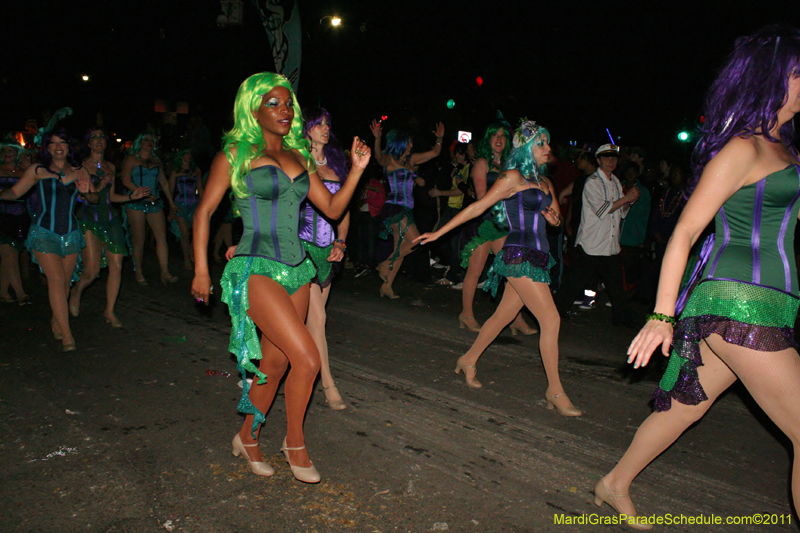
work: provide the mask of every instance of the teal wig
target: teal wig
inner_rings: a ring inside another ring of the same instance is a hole
[[[141,143],[145,138],[149,136],[152,140],[154,144],[154,147],[152,151],[152,157],[154,160],[158,160],[157,149],[158,151],[158,142],[155,134],[149,131],[147,131],[138,135],[133,142],[130,150],[130,154],[133,155],[138,156],[141,149]]]
[[[177,152],[173,160],[173,168],[176,172],[180,172],[183,167],[183,163],[182,159],[184,155],[188,153],[191,154],[191,149],[182,149]],[[191,158],[189,165],[188,172],[192,173],[197,167],[193,157]]]
[[[547,129],[527,119],[523,119],[519,127],[515,132],[513,138],[513,142],[514,148],[509,157],[504,168],[507,170],[515,169],[521,173],[526,180],[540,181],[540,174],[544,172],[545,165],[538,166],[533,156],[532,149],[534,145],[542,146],[545,142],[550,143],[550,134]]]
[[[19,167],[24,149],[22,146],[14,142],[0,142],[0,151],[1,151],[7,148],[15,151],[15,167]]]
[[[297,149],[305,159],[311,172],[314,168],[310,153],[310,145],[303,135],[303,121],[301,109],[289,81],[285,76],[269,72],[264,72],[250,76],[239,86],[234,105],[234,127],[223,136],[223,148],[230,166],[230,174],[231,186],[236,196],[242,198],[249,196],[245,178],[250,171],[252,160],[267,148],[267,144],[263,137],[262,131],[254,115],[262,103],[263,96],[276,87],[284,87],[289,91],[292,99],[294,114],[289,133],[283,137],[282,145],[285,150]]]
[[[488,126],[482,138],[478,143],[476,153],[478,159],[482,158],[486,159],[490,166],[494,158],[494,153],[491,146],[491,139],[498,131],[502,129],[506,138],[506,145],[501,156],[501,165],[506,162],[512,149],[512,129],[509,123],[504,120],[497,120]]]

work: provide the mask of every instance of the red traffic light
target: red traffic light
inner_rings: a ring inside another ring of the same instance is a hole
[[[479,75],[476,79],[476,83],[478,87],[482,86],[483,82],[483,78],[480,76]]]

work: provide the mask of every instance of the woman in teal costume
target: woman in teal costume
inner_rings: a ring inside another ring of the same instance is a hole
[[[375,139],[376,161],[384,167],[390,186],[390,191],[383,208],[384,229],[381,233],[381,239],[393,235],[394,250],[388,259],[378,265],[379,274],[383,282],[379,296],[394,299],[399,298],[393,293],[392,286],[403,260],[414,248],[413,240],[419,236],[412,214],[414,203],[412,191],[415,185],[423,186],[423,179],[416,177],[416,170],[419,165],[440,155],[445,125],[438,123],[435,131],[436,141],[434,147],[429,151],[412,154],[413,142],[407,133],[392,129],[387,136],[387,146],[385,151],[381,152],[382,125],[377,121],[373,121],[370,127]]]
[[[95,281],[105,261],[109,268],[106,286],[106,308],[102,318],[114,328],[121,328],[122,324],[115,314],[115,304],[120,290],[123,257],[128,255],[128,240],[124,231],[122,221],[112,204],[134,201],[151,195],[148,187],[139,187],[130,194],[119,194],[114,191],[115,166],[103,158],[107,147],[107,136],[103,128],[92,128],[86,137],[86,145],[89,150],[89,157],[83,161],[83,168],[89,176],[99,195],[99,201],[95,204],[83,200],[77,214],[86,245],[81,251],[82,269],[79,278],[70,292],[69,307],[70,314],[75,317],[79,317],[81,296],[84,290]]]
[[[9,293],[9,288],[13,289],[18,303],[22,305],[30,303],[30,298],[23,289],[20,267],[20,252],[24,250],[24,243],[27,236],[30,220],[24,200],[0,201],[0,302],[9,303],[16,301]],[[19,181],[24,171],[20,166],[22,154],[24,150],[18,143],[0,143],[0,188],[9,188]]]
[[[459,225],[474,218],[493,206],[507,222],[509,230],[502,250],[497,254],[489,278],[501,276],[507,279],[508,285],[494,314],[484,324],[474,344],[457,362],[455,373],[463,372],[468,386],[481,389],[482,385],[476,378],[476,363],[482,354],[501,332],[519,313],[523,306],[527,307],[539,321],[541,332],[539,347],[548,384],[545,396],[549,409],[556,408],[563,416],[581,416],[581,412],[572,405],[561,384],[558,367],[559,356],[558,343],[560,320],[549,287],[549,269],[553,264],[545,231],[546,223],[559,227],[562,221],[557,202],[552,202],[554,188],[551,182],[540,173],[550,159],[549,135],[548,130],[525,118],[513,136],[514,149],[506,165],[507,170],[501,173],[490,190],[481,199],[467,207],[436,232],[422,234],[415,242],[430,243]]]
[[[160,269],[160,281],[164,284],[177,282],[178,278],[170,274],[168,262],[168,246],[166,236],[166,219],[159,190],[164,194],[172,212],[176,209],[164,172],[162,164],[157,154],[155,137],[152,133],[146,132],[139,135],[134,142],[128,155],[123,162],[121,176],[123,184],[131,193],[140,187],[147,187],[151,193],[147,198],[126,204],[126,214],[131,234],[136,281],[141,285],[148,285],[144,276],[142,262],[146,231],[145,224],[150,226],[156,241],[156,251]]]
[[[356,137],[351,148],[351,170],[340,191],[332,196],[318,176],[309,153],[309,142],[303,137],[301,112],[288,80],[280,74],[260,73],[250,77],[239,87],[234,108],[234,128],[225,135],[223,151],[215,157],[203,198],[195,212],[194,229],[195,276],[191,292],[197,300],[207,302],[211,289],[207,254],[210,218],[229,187],[233,189],[245,230],[234,256],[227,264],[221,281],[222,299],[229,307],[232,323],[230,350],[238,357],[238,368],[242,375],[243,394],[238,409],[246,415],[243,426],[233,439],[233,455],[243,455],[255,474],[269,476],[275,472],[263,459],[258,444],[260,426],[273,401],[281,379],[286,375],[285,393],[288,430],[282,448],[294,476],[300,481],[315,483],[321,479],[310,460],[304,444],[303,420],[320,364],[319,352],[304,323],[309,301],[309,283],[316,274],[316,269],[303,248],[298,235],[300,205],[306,197],[329,219],[338,219],[347,207],[370,156],[369,148]],[[255,374],[252,386],[244,379],[248,372]],[[256,326],[263,334],[259,343]]]
[[[40,200],[39,210],[33,220],[26,243],[47,278],[48,292],[52,313],[51,326],[54,337],[62,342],[62,351],[75,351],[76,345],[70,329],[67,302],[71,277],[77,263],[78,253],[85,244],[74,214],[78,194],[96,202],[98,197],[93,188],[88,175],[76,160],[71,139],[64,129],[60,128],[52,132],[45,133],[42,139],[40,164],[30,166],[16,184],[0,193],[0,200],[17,200],[36,185]]]
[[[173,169],[169,175],[169,187],[174,199],[176,221],[179,231],[180,243],[184,259],[184,269],[193,271],[192,258],[191,231],[193,214],[203,193],[203,183],[200,170],[195,163],[189,148],[177,152],[174,161]]]
[[[467,270],[463,280],[462,297],[462,310],[458,318],[460,327],[475,332],[480,332],[480,325],[474,317],[473,302],[479,279],[490,253],[496,254],[502,249],[508,230],[498,228],[491,215],[487,213],[478,228],[478,233],[465,245],[461,255],[462,261],[461,266]],[[511,151],[511,126],[503,119],[489,125],[477,148],[477,159],[472,167],[471,173],[477,198],[481,199],[491,187],[502,170]],[[539,331],[527,325],[519,313],[510,327],[513,335],[519,332],[525,335],[535,334]]]
[[[792,120],[800,110],[800,30],[771,26],[738,41],[728,62],[711,88],[706,102],[704,131],[692,157],[698,180],[666,248],[654,312],[628,349],[628,362],[637,367],[646,365],[657,348],[671,360],[655,394],[655,411],[640,426],[630,446],[618,464],[595,486],[595,504],[605,503],[630,518],[629,525],[638,529],[652,529],[652,522],[637,514],[629,495],[630,484],[645,467],[672,444],[690,426],[700,420],[719,395],[739,378],[768,417],[791,439],[794,451],[791,486],[795,508],[800,510],[800,364],[793,329],[798,307],[798,291],[793,239],[800,203],[800,170],[797,151],[793,146]],[[691,248],[710,221],[715,220],[716,236],[704,246],[705,265],[696,271],[699,279],[680,313],[686,293],[679,296],[679,289]]]

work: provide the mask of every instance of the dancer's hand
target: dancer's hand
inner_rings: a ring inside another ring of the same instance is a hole
[[[362,141],[358,137],[354,137],[353,143],[351,149],[351,160],[353,166],[364,170],[368,165],[371,154],[370,148]]]
[[[210,295],[213,291],[213,289],[209,275],[207,274],[200,275],[196,274],[192,283],[191,293],[197,302],[202,302],[206,305],[208,305],[210,300]]]
[[[106,174],[101,180],[97,189],[98,192],[103,190],[106,187],[112,182],[112,176],[108,174]]]
[[[673,326],[667,322],[659,320],[651,319],[644,326],[633,340],[629,347],[627,352],[628,356],[627,363],[633,363],[635,369],[647,365],[654,351],[660,346],[662,347],[662,352],[665,357],[669,357],[669,350],[672,343],[673,335]]]
[[[227,261],[229,261],[233,258],[237,248],[237,246],[233,245],[235,246],[230,246],[226,251],[224,255]]]
[[[439,121],[436,125],[436,129],[432,131],[437,138],[441,138],[444,136],[445,128],[443,123]]]
[[[338,262],[344,259],[344,252],[345,250],[339,242],[334,242],[331,252],[326,260],[329,262]]]
[[[541,211],[543,216],[549,224],[555,227],[559,227],[563,221],[562,217],[549,205],[545,210]]]
[[[148,187],[139,187],[131,193],[130,198],[132,200],[138,200],[148,196],[152,193]]]
[[[76,187],[79,193],[86,194],[90,193],[91,183],[87,173],[81,170],[78,174],[74,181],[75,181]]]
[[[377,120],[373,120],[370,126],[370,129],[374,137],[378,138],[381,137],[382,133],[382,128],[381,124]]]
[[[412,242],[415,244],[427,244],[435,241],[441,236],[436,232],[427,232],[422,234],[416,238]]]

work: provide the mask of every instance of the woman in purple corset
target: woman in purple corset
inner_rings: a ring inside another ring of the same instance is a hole
[[[628,518],[628,526],[644,530],[652,528],[653,520],[638,515],[628,493],[631,484],[638,474],[704,415],[718,397],[739,378],[762,409],[792,442],[794,453],[791,487],[795,509],[800,507],[800,364],[793,329],[799,302],[793,237],[800,207],[800,167],[794,141],[793,119],[800,110],[800,30],[772,25],[737,41],[733,52],[708,92],[702,135],[693,153],[694,188],[671,236],[664,256],[654,313],[630,345],[628,361],[636,367],[646,365],[657,348],[670,360],[654,396],[654,412],[641,424],[622,460],[595,486],[595,504],[605,503]],[[691,248],[711,220],[715,221],[716,234],[705,243],[688,292],[679,290]]]
[[[193,253],[191,232],[192,218],[203,192],[203,186],[200,170],[195,163],[189,148],[177,152],[174,159],[173,168],[169,175],[169,187],[174,199],[176,221],[180,234],[180,243],[184,260],[184,269],[193,271]]]
[[[311,281],[306,325],[320,353],[320,373],[327,404],[332,410],[341,410],[346,408],[331,373],[325,329],[326,321],[326,304],[329,296],[331,283],[340,270],[346,247],[345,243],[349,228],[350,218],[349,211],[338,221],[330,221],[307,200],[302,207],[299,235],[305,249],[317,269],[317,276]],[[348,174],[347,157],[338,141],[331,131],[331,116],[324,108],[311,108],[303,111],[304,123],[303,134],[311,143],[310,152],[315,161],[318,176],[331,194],[336,194],[342,186]]]
[[[559,227],[562,221],[557,202],[553,202],[553,185],[541,172],[550,159],[549,131],[534,122],[524,119],[512,138],[514,148],[506,164],[506,170],[499,175],[491,189],[479,200],[466,208],[436,232],[422,234],[415,242],[427,243],[436,240],[453,228],[479,215],[494,205],[495,215],[507,222],[509,229],[506,239],[491,268],[487,285],[496,288],[500,277],[506,277],[508,285],[494,314],[484,324],[476,340],[468,352],[458,359],[455,372],[464,372],[467,386],[480,389],[482,385],[476,378],[476,363],[484,351],[526,305],[540,324],[541,332],[539,347],[548,384],[545,396],[549,409],[555,408],[563,416],[581,416],[581,412],[572,405],[561,384],[558,367],[559,356],[558,345],[560,319],[549,288],[549,270],[553,263],[545,230],[547,223]]]
[[[438,123],[435,131],[436,141],[434,147],[429,151],[412,154],[413,142],[408,133],[394,129],[389,131],[385,151],[381,152],[382,127],[378,121],[372,121],[371,130],[375,138],[375,147],[374,152],[378,163],[383,166],[390,186],[390,191],[383,208],[384,228],[380,235],[383,239],[393,236],[394,250],[388,259],[378,265],[379,274],[383,282],[379,296],[394,299],[399,297],[393,293],[392,286],[405,256],[409,254],[415,245],[413,241],[419,234],[413,219],[412,211],[414,206],[413,191],[414,185],[424,186],[422,179],[417,177],[416,170],[419,165],[438,156],[441,150],[444,127],[443,123]]]

